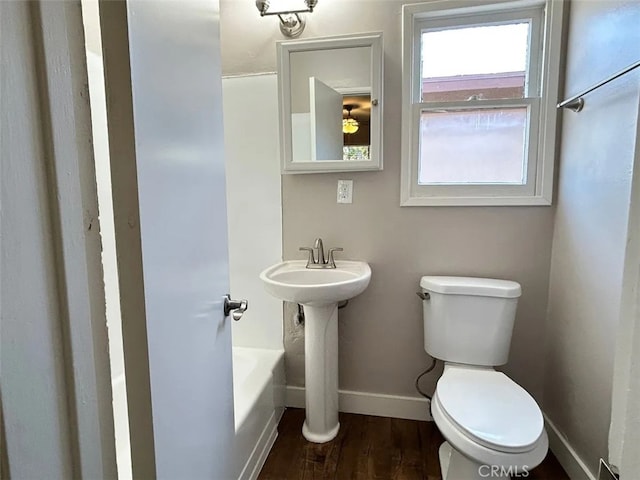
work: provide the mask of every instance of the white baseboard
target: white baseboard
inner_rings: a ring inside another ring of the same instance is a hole
[[[270,451],[274,444],[277,437],[277,426],[279,418],[276,418],[277,414],[275,411],[263,430],[257,443],[240,475],[238,480],[256,480],[267,458]]]
[[[549,447],[571,480],[596,480],[597,476],[589,469],[566,439],[551,420],[544,414],[546,429],[549,439]]]
[[[431,421],[429,400],[425,398],[399,396],[341,390],[339,390],[339,412],[362,414],[386,417],[416,420]],[[305,408],[305,391],[304,387],[286,386],[286,407]]]

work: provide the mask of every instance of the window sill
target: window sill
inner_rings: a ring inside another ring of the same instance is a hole
[[[482,197],[426,197],[415,197],[403,198],[400,205],[403,207],[412,206],[552,206],[551,198],[539,196],[506,197],[508,196]]]

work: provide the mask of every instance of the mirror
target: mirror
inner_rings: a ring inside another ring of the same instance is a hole
[[[370,34],[339,36],[278,43],[278,73],[280,112],[282,173],[301,173],[382,170],[382,96],[383,54],[381,33]]]

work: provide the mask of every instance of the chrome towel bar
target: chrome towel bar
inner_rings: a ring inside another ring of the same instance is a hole
[[[627,73],[639,67],[640,67],[640,60],[639,60],[596,84],[578,94],[571,97],[557,104],[557,108],[567,108],[575,112],[580,112],[584,106],[584,101],[583,96],[610,82]]]

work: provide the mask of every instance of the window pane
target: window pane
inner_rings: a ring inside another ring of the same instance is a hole
[[[366,161],[370,160],[370,145],[358,146],[352,146],[344,145],[343,148],[343,160],[348,161]]]
[[[423,111],[420,120],[419,185],[445,184],[526,184],[525,145],[525,131],[528,113],[526,107],[510,107],[505,108],[464,110],[442,112]]]
[[[444,30],[423,32],[421,38],[422,102],[443,101],[462,101],[472,99],[491,99],[522,98],[525,93],[526,76],[528,63],[528,41],[530,26],[529,22],[522,22],[502,25],[454,28]]]

